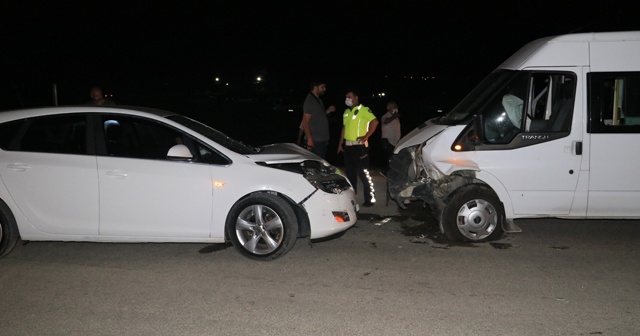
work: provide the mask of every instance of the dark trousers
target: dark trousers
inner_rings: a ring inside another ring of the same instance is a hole
[[[382,144],[386,159],[385,165],[383,168],[383,173],[384,171],[385,175],[389,168],[389,161],[392,155],[395,148],[388,140],[387,138],[382,138]]]
[[[325,142],[314,142],[314,146],[310,151],[315,154],[321,157],[321,158],[325,158],[327,150],[328,145],[328,141],[323,141]]]
[[[357,178],[359,177],[363,185],[364,197],[365,202],[372,202],[373,198],[373,184],[369,172],[369,149],[363,145],[356,145],[352,146],[344,146],[344,158],[346,174],[348,179],[357,192]]]

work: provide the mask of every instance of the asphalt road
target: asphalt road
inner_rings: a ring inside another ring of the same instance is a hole
[[[422,209],[414,205],[408,212],[398,213],[394,205],[384,206],[384,198],[375,207],[364,209],[356,226],[340,237],[311,244],[301,239],[284,258],[270,262],[257,262],[246,259],[226,245],[186,244],[122,244],[34,242],[19,246],[0,262],[0,335],[517,335],[640,335],[640,221],[599,221],[543,219],[518,221],[524,232],[511,235],[496,243],[449,245],[444,241]]]

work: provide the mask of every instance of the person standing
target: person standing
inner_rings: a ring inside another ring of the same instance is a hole
[[[301,127],[306,139],[306,148],[320,157],[325,158],[330,136],[330,129],[327,114],[335,111],[335,106],[331,105],[326,110],[320,97],[326,92],[326,85],[323,81],[315,80],[310,82],[310,91],[305,100],[303,106],[303,115]]]
[[[91,100],[87,103],[90,105],[115,105],[115,104],[112,100],[108,99],[105,98],[102,89],[98,87],[94,87],[90,90],[90,94]]]
[[[338,153],[344,152],[344,159],[346,174],[348,179],[357,192],[357,178],[359,177],[363,184],[364,198],[364,207],[370,207],[375,203],[374,186],[369,171],[369,149],[368,140],[374,132],[378,124],[378,121],[370,109],[359,102],[359,93],[354,90],[349,90],[346,95],[345,103],[348,107],[343,114],[343,126],[338,147]]]
[[[381,130],[382,144],[386,159],[385,167],[383,168],[381,173],[385,176],[389,168],[389,161],[397,144],[401,137],[401,126],[399,118],[398,106],[395,101],[389,101],[386,107],[387,111],[381,118]]]

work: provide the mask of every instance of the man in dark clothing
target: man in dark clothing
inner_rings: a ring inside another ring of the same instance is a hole
[[[329,122],[326,114],[336,111],[333,105],[326,109],[320,97],[326,92],[326,84],[322,81],[312,81],[310,84],[310,91],[305,100],[303,106],[303,116],[301,126],[305,136],[306,142],[305,144],[307,149],[323,158],[325,157],[330,136]]]

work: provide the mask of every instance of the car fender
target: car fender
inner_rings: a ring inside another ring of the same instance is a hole
[[[314,191],[314,187],[300,174],[257,165],[252,162],[237,162],[227,167],[214,168],[213,177],[214,190],[213,195],[213,201],[217,211],[213,213],[211,232],[211,238],[222,238],[225,234],[224,224],[227,220],[227,216],[232,207],[240,200],[249,195],[256,192],[271,192],[283,195],[294,203],[298,203]],[[260,168],[265,171],[259,173],[255,171]],[[244,166],[251,165],[251,167]]]

